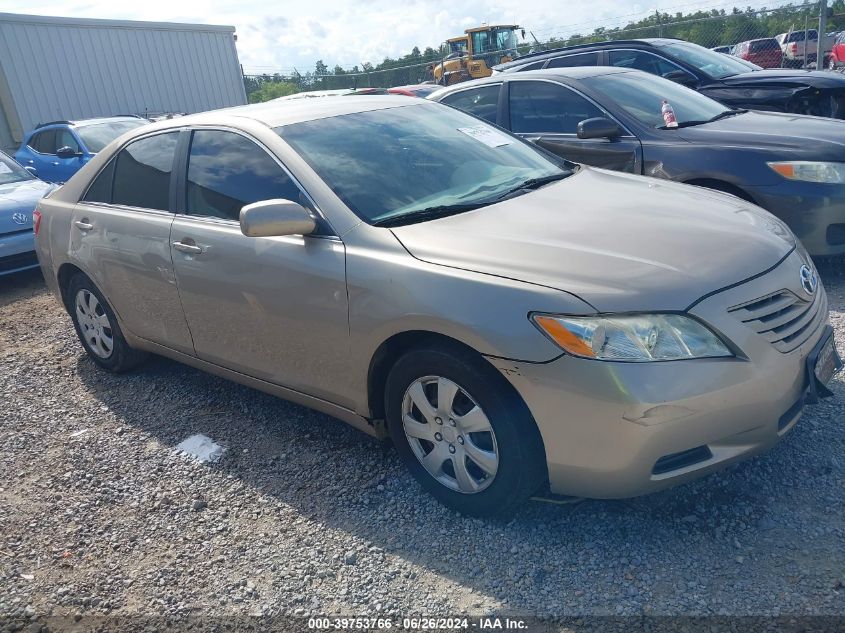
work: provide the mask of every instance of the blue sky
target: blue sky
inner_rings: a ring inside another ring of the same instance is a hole
[[[542,41],[553,35],[591,32],[595,27],[620,25],[644,17],[658,9],[672,13],[735,6],[759,8],[784,4],[783,0],[731,2],[724,0],[569,0],[523,0],[519,2],[496,0],[314,0],[307,2],[252,0],[181,0],[146,0],[129,2],[118,0],[0,0],[0,10],[5,12],[97,18],[230,24],[237,28],[239,56],[246,72],[288,72],[294,68],[302,72],[313,70],[316,59],[322,59],[332,69],[336,63],[347,67],[369,61],[376,64],[386,56],[396,57],[409,52],[413,46],[436,46],[447,38],[460,34],[464,29],[482,23],[517,23],[534,32]]]

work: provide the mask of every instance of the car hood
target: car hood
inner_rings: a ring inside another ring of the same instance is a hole
[[[765,69],[767,70],[751,71],[734,75],[718,81],[727,86],[764,86],[810,86],[818,88],[845,88],[845,76],[838,73],[796,69]]]
[[[29,180],[22,182],[0,185],[0,234],[15,232],[32,228],[32,214],[35,208],[37,201],[53,189],[55,185],[38,180]],[[15,214],[22,214],[25,218]]]
[[[783,223],[761,209],[732,196],[665,181],[583,167],[576,175],[537,191],[467,213],[391,229],[411,255],[426,262],[524,281],[573,293],[602,312],[656,310],[681,311],[707,294],[759,274],[775,265],[794,248],[794,238]]]
[[[761,112],[754,111],[701,125],[678,129],[677,133],[680,138],[693,143],[716,143],[733,148],[767,148],[779,151],[786,150],[791,153],[780,158],[789,159],[842,160],[845,155],[845,126],[842,121],[828,118],[772,112]]]

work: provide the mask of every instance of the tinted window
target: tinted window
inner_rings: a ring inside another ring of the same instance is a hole
[[[56,129],[56,138],[55,142],[56,150],[65,147],[70,147],[73,151],[78,152],[80,151],[79,144],[71,131],[66,128]]]
[[[598,62],[598,54],[594,52],[592,53],[585,53],[556,58],[551,60],[546,68],[578,67],[585,66],[596,66]]]
[[[111,160],[90,185],[83,199],[84,201],[91,202],[111,203],[112,199],[112,188],[115,160]]]
[[[543,68],[543,67],[546,62],[545,60],[525,65],[526,66],[521,66],[516,70],[520,71],[527,71],[539,69]]]
[[[118,154],[115,165],[112,203],[122,205],[159,210],[169,210],[170,179],[179,132],[171,132],[141,139],[130,144]]]
[[[751,41],[751,49],[753,52],[770,51],[772,50],[777,51],[781,51],[780,46],[775,39],[764,39],[764,40]]]
[[[56,129],[54,128],[36,134],[30,139],[29,146],[36,151],[43,154],[55,154],[56,148]]]
[[[498,99],[499,95],[500,85],[493,85],[458,92],[444,97],[441,102],[489,121],[495,123],[497,119]]]
[[[124,133],[147,123],[145,119],[130,119],[126,120],[111,121],[103,123],[91,124],[78,127],[77,132],[89,152],[96,153],[100,151],[113,140]]]
[[[586,119],[605,116],[600,109],[575,92],[558,84],[534,81],[512,81],[510,85],[510,107],[511,131],[518,133],[555,133],[576,134],[578,123]]]
[[[190,215],[208,216],[238,221],[241,208],[250,203],[272,199],[286,199],[302,204],[306,201],[300,197],[300,190],[273,158],[262,148],[245,137],[232,132],[199,130],[194,132],[190,152],[187,182],[187,205],[186,212]]]
[[[628,50],[615,50],[609,52],[609,65],[619,67],[630,68],[644,71],[656,75],[663,76],[671,72],[679,70],[679,67],[658,56],[644,51]]]
[[[660,47],[661,50],[711,77],[719,79],[754,70],[759,70],[760,67],[740,59],[719,54],[692,43],[686,42],[674,42]]]

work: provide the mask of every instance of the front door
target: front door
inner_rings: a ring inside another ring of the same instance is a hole
[[[336,385],[337,376],[346,373],[349,351],[349,338],[344,244],[331,235],[248,238],[241,233],[238,219],[241,206],[261,200],[285,199],[309,205],[309,200],[273,155],[255,141],[231,130],[194,130],[190,146],[184,196],[172,230],[173,257],[182,303],[199,359],[317,397],[328,396]]]
[[[126,328],[135,336],[193,355],[193,347],[179,298],[170,252],[170,233],[174,215],[171,205],[171,180],[179,132],[175,131],[140,138],[127,145],[103,168],[74,209],[71,227],[71,248],[75,258],[92,276],[94,282],[104,294]]]
[[[507,83],[509,90],[508,105],[509,119],[506,123],[511,131],[555,154],[573,162],[629,173],[642,173],[642,152],[640,143],[634,136],[624,136],[613,139],[579,139],[577,135],[578,124],[585,119],[610,116],[594,103],[571,88],[554,82],[537,80],[514,80]]]

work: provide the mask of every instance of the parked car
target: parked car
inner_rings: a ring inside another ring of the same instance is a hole
[[[14,156],[18,163],[45,182],[63,183],[109,143],[125,132],[149,123],[148,120],[138,117],[112,117],[74,121],[57,121],[40,125],[26,135],[20,147]]]
[[[734,55],[744,60],[752,63],[763,68],[778,68],[782,66],[783,60],[783,53],[777,40],[773,38],[763,38],[741,42],[736,45]]]
[[[196,115],[134,131],[96,157],[51,197],[39,203],[38,257],[50,288],[60,297],[91,360],[104,369],[121,372],[137,365],[152,351],[334,415],[375,436],[391,438],[401,458],[424,488],[450,507],[469,514],[508,513],[537,492],[596,497],[624,497],[666,488],[766,450],[795,425],[805,403],[828,393],[825,386],[838,366],[824,290],[809,258],[782,221],[735,196],[567,163],[479,119],[436,103],[385,96],[258,104]]]
[[[38,200],[55,187],[34,177],[6,154],[0,151],[0,276],[38,267],[33,240],[33,211]]]
[[[394,87],[389,89],[387,93],[424,98],[440,88],[439,85],[432,83],[426,83],[422,84],[418,84]]]
[[[845,64],[845,32],[840,32],[835,38],[830,55],[828,59],[828,68],[831,70],[836,70]]]
[[[667,39],[643,39],[624,41],[613,41],[562,48],[533,55],[526,55],[506,64],[495,67],[498,72],[515,72],[545,68],[581,66],[612,66],[634,68],[678,82],[732,107],[815,115],[843,119],[845,115],[845,76],[819,71],[791,70],[763,70],[759,66],[732,56],[726,56],[686,41]]]
[[[806,33],[802,30],[779,34],[776,38],[782,50],[784,61],[784,66],[798,68],[809,66],[816,67],[818,51],[818,31],[814,29],[808,29]],[[825,57],[820,67],[828,66],[828,57],[834,45],[835,37],[831,35],[824,35],[824,51]]]
[[[445,88],[429,97],[497,124],[566,159],[585,164],[692,184],[727,192],[765,208],[787,223],[813,256],[845,255],[845,130],[840,122],[817,117],[730,109],[708,97],[670,81],[640,71],[606,67],[559,69],[506,74]],[[667,129],[661,111],[663,100],[672,106],[679,127]]]

